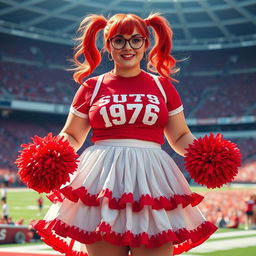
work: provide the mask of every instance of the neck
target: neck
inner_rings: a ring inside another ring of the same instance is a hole
[[[132,68],[128,69],[126,68],[122,69],[116,66],[115,66],[113,70],[113,73],[116,75],[123,77],[133,77],[139,75],[141,71],[140,67]]]

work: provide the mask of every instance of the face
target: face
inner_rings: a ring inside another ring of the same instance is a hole
[[[121,35],[117,34],[111,39],[112,41],[110,44],[110,52],[114,61],[115,67],[115,71],[117,74],[126,72],[127,75],[137,75],[140,71],[140,63],[143,57],[145,50],[145,40],[142,36],[138,31],[139,30],[135,29],[131,35],[126,35],[128,34]],[[125,44],[123,48],[122,48],[124,41],[123,39],[127,39],[126,40],[131,39],[129,42],[125,41]],[[138,48],[141,44],[142,42],[142,46],[138,49],[134,49],[134,48]],[[121,48],[123,49],[118,49]]]

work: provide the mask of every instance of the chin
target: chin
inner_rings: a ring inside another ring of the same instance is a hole
[[[137,64],[131,63],[124,63],[126,64],[122,63],[123,64],[119,65],[118,64],[119,68],[123,69],[127,69],[130,68],[128,69],[135,68],[137,67]]]

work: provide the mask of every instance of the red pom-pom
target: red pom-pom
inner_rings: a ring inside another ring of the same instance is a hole
[[[19,169],[18,173],[22,181],[27,184],[28,187],[34,189],[40,193],[44,192],[48,194],[51,190],[60,188],[61,185],[71,180],[70,179],[69,174],[71,174],[76,170],[78,161],[76,159],[78,156],[67,140],[64,140],[64,136],[53,136],[51,132],[45,137],[41,138],[36,135],[33,139],[33,143],[26,144],[22,144],[21,147],[23,148],[15,162]]]
[[[209,136],[205,136],[193,141],[193,144],[190,144],[185,155],[184,162],[185,160],[185,166],[191,177],[198,183],[202,185],[206,185],[208,188],[212,188],[221,187],[223,184],[231,182],[238,173],[238,167],[241,166],[241,156],[240,151],[236,144],[223,138],[223,135],[217,134],[215,138],[212,132]]]

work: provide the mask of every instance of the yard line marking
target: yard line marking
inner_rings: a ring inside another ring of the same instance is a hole
[[[241,236],[256,235],[256,230],[245,230],[243,231],[234,231],[221,233],[217,233],[213,234],[210,238],[221,238],[230,237]]]
[[[46,252],[42,253],[41,252],[39,253],[32,253],[24,252],[26,253],[13,252],[15,253],[11,252],[7,252],[1,253],[0,251],[0,256],[49,256],[49,253],[44,253]],[[59,254],[51,254],[50,252],[50,255],[55,256],[59,256]]]
[[[53,251],[52,248],[49,246],[45,244],[41,244],[43,245],[38,245],[22,246],[18,246],[10,248],[11,247],[1,248],[1,252],[12,252],[19,253],[17,252],[24,253],[34,253],[48,255],[64,255],[56,251]],[[48,249],[52,249],[50,250],[46,252],[47,248]],[[1,253],[0,255],[1,256]]]
[[[197,247],[194,248],[190,250],[190,252],[201,253],[211,252],[223,250],[227,250],[239,248],[245,248],[251,246],[256,246],[256,237],[244,237],[246,238],[232,239],[220,240],[216,241],[206,242]]]
[[[207,241],[199,246],[190,250],[188,253],[199,253],[212,252],[222,250],[228,250],[238,248],[242,248],[250,246],[256,246],[256,237],[235,238],[236,236],[249,235],[256,235],[256,230],[248,230],[246,231],[235,231],[222,233],[218,233],[211,236],[211,238],[231,238],[229,239],[214,241],[215,240]],[[20,246],[10,247],[0,247],[1,252],[5,252],[0,254],[0,256],[45,256],[52,255],[57,256],[64,255],[56,251],[50,250],[46,252],[47,249],[51,249],[51,247],[45,244],[41,244],[37,245]],[[185,254],[183,255],[190,256],[196,256],[198,255]],[[238,242],[239,239],[239,244]]]

